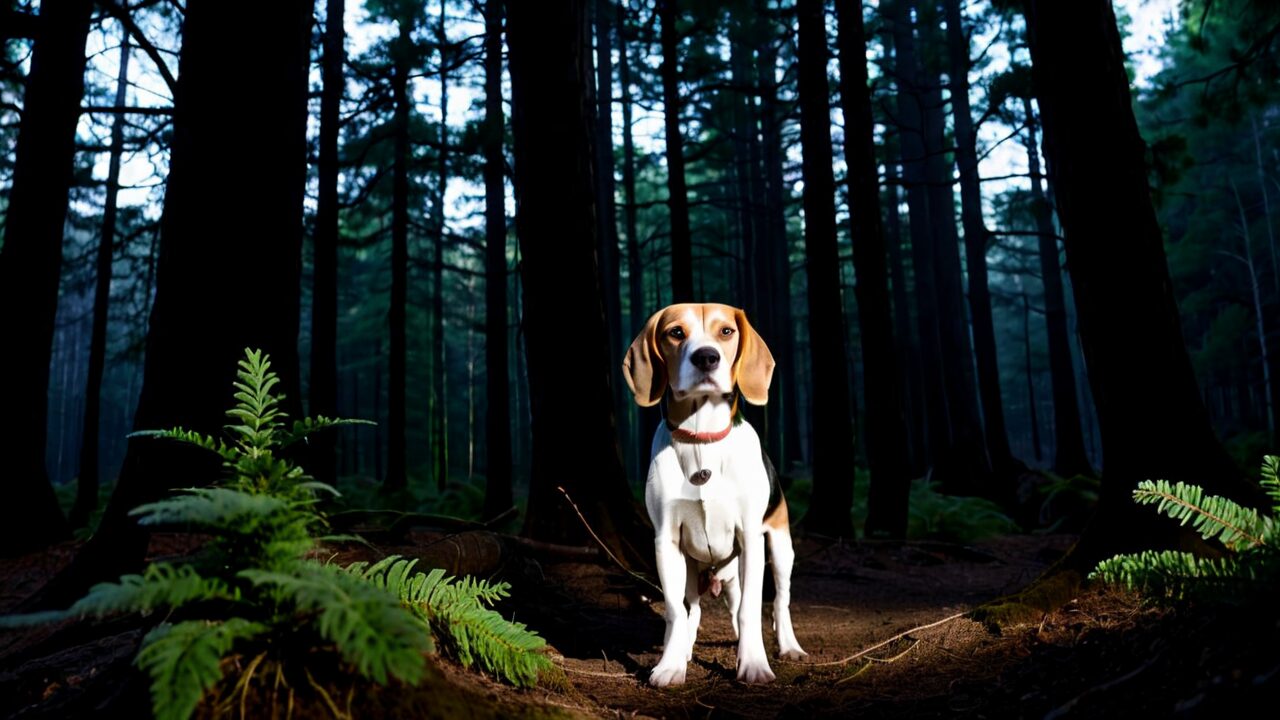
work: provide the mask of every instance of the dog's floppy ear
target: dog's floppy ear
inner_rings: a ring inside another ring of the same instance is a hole
[[[733,376],[742,395],[749,403],[756,405],[765,405],[768,400],[768,393],[775,364],[774,358],[766,344],[747,320],[745,312],[740,309],[735,309],[735,320],[738,327],[739,337],[738,353],[733,366]]]
[[[658,323],[664,311],[660,310],[653,314],[631,345],[623,361],[623,375],[632,391],[637,404],[643,407],[649,407],[658,403],[667,387],[667,375],[664,361],[657,344]]]

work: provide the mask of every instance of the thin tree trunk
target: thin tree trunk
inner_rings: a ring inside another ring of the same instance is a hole
[[[853,537],[852,508],[854,478],[851,461],[855,451],[855,431],[851,415],[847,368],[849,363],[845,337],[835,219],[835,186],[831,160],[832,154],[824,4],[822,0],[798,0],[799,86],[803,156],[806,261],[808,280],[810,351],[812,367],[813,498],[803,523],[809,531],[833,537]]]
[[[866,531],[869,536],[905,537],[910,483],[908,472],[908,434],[903,397],[902,365],[893,332],[885,239],[882,225],[871,100],[866,62],[866,38],[860,1],[836,0],[841,86],[845,124],[845,156],[849,180],[849,206],[858,313],[863,350],[867,453],[871,470]]]
[[[503,144],[505,140],[502,89],[502,6],[500,0],[487,0],[484,8],[485,26],[485,116],[483,133],[486,239],[486,410],[485,425],[487,462],[484,516],[493,518],[513,505],[510,409],[508,347],[507,248]]]
[[[925,181],[925,155],[924,128],[918,67],[909,0],[893,0],[891,7],[897,109],[903,184],[906,189],[915,299],[922,385],[921,402],[925,411],[925,434],[923,438],[928,465],[934,466],[946,455],[952,436],[943,373],[937,289],[934,279],[935,250],[931,227],[930,203]]]
[[[339,198],[338,192],[340,108],[345,80],[345,31],[344,26],[345,0],[326,0],[326,16],[323,39],[322,77],[323,85],[320,101],[320,114],[317,211],[315,220],[311,331],[310,381],[310,415],[334,417],[337,413],[337,366],[336,362],[338,290]],[[308,469],[319,480],[332,483],[336,478],[335,433],[321,433],[311,439],[311,465]]]
[[[68,519],[72,528],[84,527],[98,504],[100,476],[100,440],[99,421],[101,409],[102,379],[105,365],[111,282],[112,277],[120,170],[124,139],[124,116],[118,115],[113,118],[105,202],[96,261],[96,274],[91,339],[76,497]],[[120,107],[126,105],[131,46],[129,35],[125,32],[120,48],[115,104]]]
[[[1271,404],[1272,390],[1267,341],[1264,324],[1264,312],[1257,270],[1252,252],[1248,222],[1243,204],[1233,178],[1227,177],[1234,197],[1240,220],[1240,233],[1244,250],[1243,256],[1235,256],[1245,264],[1249,277],[1260,354],[1263,383],[1263,392],[1265,416],[1268,432],[1274,436],[1276,429],[1274,410]]]
[[[636,201],[636,155],[633,136],[633,113],[626,13],[620,1],[617,6],[617,16],[619,59],[619,79],[622,96],[624,161],[622,171],[625,206],[624,215],[627,238],[630,325],[625,337],[633,337],[640,332],[647,315],[643,283],[644,271],[641,254]],[[641,409],[633,407],[628,410],[630,431],[629,436],[633,459],[633,477],[641,479],[646,476],[649,460],[648,446],[645,441],[647,427],[656,426],[658,419],[654,413],[646,413]]]
[[[1271,216],[1265,165],[1263,161],[1259,129],[1255,114],[1250,114],[1250,120],[1255,149],[1255,157],[1259,186],[1263,201],[1263,213],[1266,222],[1268,245],[1272,267],[1272,277],[1277,286],[1277,291],[1280,291],[1280,261]]]
[[[511,1],[507,5],[515,153],[515,181],[533,440],[533,456],[526,533],[540,540],[588,543],[586,529],[557,489],[564,487],[597,534],[629,566],[650,567],[653,532],[631,497],[618,447],[608,367],[608,338],[596,264],[595,183],[587,0],[548,5]],[[574,327],[572,400],[565,395],[564,327]],[[563,450],[566,437],[572,437],[582,472],[564,473]]]
[[[1032,199],[1037,226],[1041,274],[1043,286],[1054,413],[1054,471],[1066,477],[1093,474],[1084,445],[1066,313],[1066,301],[1058,253],[1057,239],[1051,216],[1051,204],[1044,195],[1040,183],[1042,173],[1036,136],[1036,122],[1030,98],[1024,98],[1023,102],[1027,120],[1027,147]]]
[[[793,320],[791,300],[790,251],[787,229],[787,189],[785,185],[782,128],[785,115],[779,99],[779,85],[776,78],[778,60],[777,47],[772,40],[763,44],[760,60],[761,74],[761,123],[766,192],[768,263],[771,275],[771,310],[776,320],[777,332],[767,339],[779,364],[770,391],[770,405],[781,408],[780,422],[770,425],[769,454],[784,476],[792,464],[802,461],[797,387],[799,371],[796,364]]]
[[[134,424],[138,430],[179,427],[220,435],[231,400],[231,384],[245,347],[264,349],[280,376],[285,411],[295,418],[300,411],[298,337],[303,206],[306,172],[307,81],[312,4],[301,0],[271,3],[256,9],[253,23],[246,23],[240,6],[206,0],[188,0],[183,21],[179,79],[175,97],[170,170],[161,225],[161,243],[156,294],[147,339],[145,376]],[[133,438],[118,482],[96,534],[35,602],[57,607],[77,598],[93,583],[139,566],[145,553],[146,535],[128,514],[135,506],[162,497],[179,477],[185,486],[213,480],[220,468],[216,456],[151,438]],[[227,53],[228,37],[256,50],[252,53]],[[227,103],[227,79],[232,78],[241,103]],[[255,158],[255,172],[245,173],[238,157]],[[246,282],[253,282],[253,292],[243,292]],[[260,112],[244,114],[246,105]]]
[[[623,347],[630,339],[622,337],[619,241],[617,230],[616,189],[614,173],[613,106],[612,23],[616,15],[612,0],[596,0],[595,6],[596,68],[596,138],[598,178],[599,238],[598,258],[609,339],[611,379],[615,392],[615,407],[621,410],[630,400],[623,391],[625,386],[619,375],[623,356]],[[625,438],[627,424],[624,414],[619,414],[619,423]]]
[[[676,26],[677,0],[657,0],[663,61],[661,67],[665,124],[665,136],[670,218],[670,240],[673,302],[689,302],[694,300],[691,235],[680,118],[682,104],[679,87],[678,39]]]
[[[885,168],[886,218],[887,244],[894,314],[895,337],[904,366],[904,372],[899,376],[903,386],[900,390],[908,423],[908,471],[912,477],[919,477],[926,464],[923,457],[925,433],[925,412],[922,401],[923,374],[919,354],[919,344],[911,323],[911,310],[902,249],[902,235],[899,205],[897,165],[892,159],[887,159]]]
[[[996,470],[995,484],[987,493],[1011,502],[1016,491],[1014,484],[1017,465],[1010,450],[999,377],[996,341],[988,279],[986,252],[989,234],[984,222],[976,146],[977,140],[970,107],[969,93],[970,43],[964,29],[960,0],[943,0],[949,64],[950,96],[955,125],[956,161],[959,171],[969,306],[972,319],[973,346],[977,363],[977,372],[985,437],[992,467]]]
[[[432,328],[431,337],[431,395],[429,416],[432,469],[438,492],[444,493],[449,477],[449,459],[447,381],[448,372],[444,324],[444,250],[447,232],[447,222],[444,207],[449,174],[449,152],[448,107],[449,89],[447,68],[451,58],[446,52],[448,45],[445,23],[446,3],[442,2],[437,30],[441,99],[441,115],[438,137],[439,141],[436,195],[433,209],[435,233],[431,271]]]
[[[409,12],[398,20],[399,34],[393,45],[393,62],[392,91],[394,107],[393,125],[394,139],[392,214],[391,283],[388,317],[389,327],[389,349],[387,443],[386,473],[383,482],[385,491],[396,491],[407,487],[406,446],[407,277],[408,273],[409,184],[408,167],[412,150],[409,135],[411,103],[408,88],[412,47],[413,18]]]
[[[1144,142],[1138,133],[1115,15],[1107,0],[1065,3],[1030,0],[1025,5],[1035,87],[1044,127],[1044,146],[1062,227],[1086,361],[1101,426],[1105,473],[1098,514],[1075,558],[1086,567],[1104,553],[1150,545],[1153,524],[1132,503],[1131,490],[1138,481],[1150,478],[1194,481],[1210,491],[1258,501],[1214,433],[1199,392],[1185,343],[1164,253],[1162,233],[1149,194]]]
[[[35,25],[38,33],[31,59],[5,217],[4,242],[0,249],[0,334],[9,349],[0,353],[0,408],[0,455],[5,459],[4,501],[0,503],[0,554],[12,555],[39,548],[66,536],[68,528],[50,484],[45,463],[48,416],[48,387],[62,257],[63,233],[73,169],[76,130],[84,84],[85,48],[92,6],[89,0],[42,3]]]
[[[1034,456],[1038,463],[1042,457],[1040,432],[1038,419],[1037,404],[1032,366],[1032,355],[1030,333],[1030,308],[1028,296],[1024,289],[1022,294],[1023,314],[1024,349],[1024,362],[1027,385],[1029,414],[1029,423]]]

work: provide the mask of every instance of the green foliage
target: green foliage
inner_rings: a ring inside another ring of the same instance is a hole
[[[1261,485],[1273,502],[1268,514],[1242,506],[1226,498],[1205,494],[1201,487],[1180,482],[1143,481],[1133,495],[1136,503],[1156,506],[1157,511],[1195,529],[1205,539],[1220,542],[1227,552],[1223,557],[1203,557],[1182,551],[1144,551],[1140,553],[1117,555],[1100,563],[1089,578],[1149,591],[1170,599],[1194,597],[1222,600],[1246,599],[1256,591],[1268,589],[1280,574],[1280,532],[1276,523],[1280,512],[1280,457],[1266,456],[1262,464]]]
[[[465,666],[479,665],[483,669],[517,686],[530,686],[536,683],[540,673],[551,669],[551,662],[542,651],[546,642],[522,624],[506,620],[489,606],[508,595],[509,587],[506,583],[491,584],[486,581],[467,577],[456,581],[439,568],[426,573],[413,571],[417,560],[409,560],[393,555],[371,566],[366,563],[353,563],[347,571],[398,596]]]
[[[314,480],[276,451],[317,431],[349,422],[322,418],[296,421],[287,432],[274,388],[278,381],[265,354],[247,350],[238,375],[228,441],[180,429],[143,434],[196,445],[221,456],[227,477],[221,487],[184,489],[174,496],[137,507],[131,512],[143,526],[183,528],[212,536],[193,561],[180,565],[153,563],[140,575],[126,575],[117,582],[99,584],[65,612],[9,617],[0,622],[9,626],[115,612],[166,613],[166,621],[145,636],[136,663],[150,675],[155,716],[164,720],[190,717],[204,693],[222,679],[223,658],[254,643],[286,664],[344,661],[363,676],[381,684],[393,679],[416,684],[426,675],[425,654],[434,650],[430,631],[441,634],[465,665],[475,663],[518,684],[532,684],[550,661],[537,652],[544,642],[521,625],[508,623],[491,610],[466,610],[466,601],[493,603],[507,588],[468,580],[454,583],[439,577],[412,586],[429,592],[404,595],[400,584],[389,586],[384,576],[346,572],[310,558],[328,521],[316,508],[320,496],[336,495],[335,489]]]
[[[202,695],[222,678],[223,671],[221,662],[237,641],[255,638],[267,630],[266,626],[239,618],[232,618],[224,622],[193,620],[172,624],[164,623],[151,630],[144,639],[135,662],[152,676],[151,694],[156,720],[183,720],[192,714]]]
[[[961,543],[971,542],[984,538],[1018,531],[1018,524],[1003,513],[996,503],[981,497],[946,495],[938,491],[936,482],[919,479],[912,482],[909,500],[908,537],[915,539],[926,538]]]

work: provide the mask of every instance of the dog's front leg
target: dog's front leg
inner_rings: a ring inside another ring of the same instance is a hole
[[[659,532],[655,545],[656,563],[664,598],[666,627],[663,652],[659,662],[650,673],[649,684],[659,687],[684,684],[690,651],[689,630],[689,616],[684,604],[687,580],[687,569],[685,559],[677,544],[678,533]]]
[[[762,635],[762,598],[765,557],[764,535],[753,528],[743,532],[740,565],[742,584],[742,598],[739,610],[738,679],[748,683],[769,682],[776,678],[769,666]]]

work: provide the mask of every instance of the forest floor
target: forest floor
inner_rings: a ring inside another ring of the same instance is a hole
[[[995,631],[957,615],[1028,584],[1072,543],[1072,536],[1013,535],[964,546],[933,542],[829,544],[799,541],[791,607],[798,637],[810,657],[800,662],[772,661],[776,682],[747,686],[735,680],[736,644],[724,604],[705,601],[702,626],[685,686],[654,690],[644,680],[660,654],[663,631],[661,602],[620,571],[597,563],[521,559],[504,561],[503,576],[513,580],[513,597],[501,610],[544,635],[564,676],[534,690],[515,690],[439,659],[425,687],[369,689],[336,677],[323,683],[352,717],[872,717],[917,718],[942,716],[1001,717],[1217,716],[1230,709],[1273,706],[1280,695],[1280,618],[1272,607],[1263,612],[1217,611],[1201,608],[1162,609],[1132,594],[1088,590],[1038,623]],[[145,683],[129,664],[142,633],[136,622],[108,621],[0,632],[0,717],[126,716],[147,705]],[[9,610],[70,557],[75,547],[69,543],[39,555],[0,563],[0,613]],[[378,550],[413,555],[416,547],[441,545],[440,536],[416,533]],[[334,716],[331,708],[300,700],[291,716]],[[247,717],[286,717],[282,710],[257,712],[262,696],[249,703]],[[765,609],[766,648],[777,651]],[[347,549],[340,556],[368,556],[368,550]],[[212,702],[198,716],[217,714]]]

